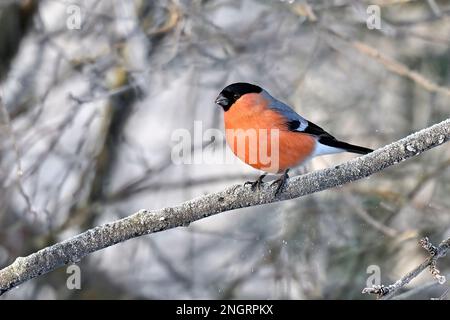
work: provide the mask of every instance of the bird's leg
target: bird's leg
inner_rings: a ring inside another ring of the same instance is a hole
[[[268,174],[263,174],[255,181],[248,181],[244,183],[244,187],[245,186],[249,184],[250,185],[252,190],[258,189],[258,191],[263,183],[263,181],[264,177]]]
[[[275,196],[279,194],[282,190],[285,185],[286,181],[289,177],[288,173],[289,171],[289,169],[288,169],[286,170],[285,170],[282,176],[278,179],[277,180],[273,181],[271,185],[278,185],[277,188],[275,192]]]

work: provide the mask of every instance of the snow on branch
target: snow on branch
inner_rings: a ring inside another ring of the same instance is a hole
[[[26,257],[19,257],[10,265],[0,271],[0,295],[15,287],[29,280],[52,271],[66,264],[78,261],[89,254],[132,238],[186,225],[190,223],[212,215],[240,208],[255,206],[296,198],[338,186],[367,177],[375,173],[444,143],[450,139],[450,118],[440,123],[410,135],[364,156],[356,158],[331,168],[316,171],[289,179],[284,192],[275,197],[275,188],[265,183],[259,192],[254,192],[248,187],[241,185],[236,185],[229,187],[222,191],[209,194],[185,202],[173,207],[169,207],[157,210],[141,210],[125,218],[90,229],[76,236],[43,249]]]

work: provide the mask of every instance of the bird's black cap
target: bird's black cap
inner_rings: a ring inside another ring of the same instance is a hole
[[[256,85],[248,83],[238,82],[240,83],[235,83],[231,84],[224,88],[214,102],[219,105],[226,111],[242,96],[249,93],[258,93],[262,92],[262,88]]]

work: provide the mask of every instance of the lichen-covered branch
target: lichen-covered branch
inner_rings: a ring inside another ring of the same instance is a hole
[[[440,123],[410,135],[405,138],[390,144],[369,154],[349,161],[334,167],[313,172],[289,179],[284,192],[275,197],[274,193],[275,189],[268,184],[264,184],[259,192],[254,192],[248,187],[237,185],[229,187],[222,191],[199,197],[175,206],[157,210],[142,210],[125,218],[96,227],[67,240],[41,250],[26,257],[19,257],[10,265],[0,271],[0,295],[14,287],[26,281],[51,271],[65,264],[77,261],[91,253],[135,237],[186,225],[190,223],[215,214],[241,208],[271,203],[284,200],[296,198],[355,181],[366,177],[444,143],[450,139],[450,118]]]

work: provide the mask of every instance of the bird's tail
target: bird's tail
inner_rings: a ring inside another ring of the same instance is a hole
[[[359,146],[350,144],[345,142],[339,141],[335,139],[320,139],[319,142],[328,146],[345,150],[345,151],[358,154],[367,154],[372,152],[375,151],[369,148]]]

